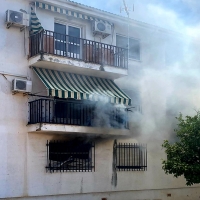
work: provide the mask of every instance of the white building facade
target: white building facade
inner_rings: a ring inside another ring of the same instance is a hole
[[[153,68],[158,69],[166,66],[166,45],[176,37],[171,32],[143,23],[131,20],[106,12],[69,1],[61,0],[41,0],[37,1],[25,0],[2,0],[0,11],[0,75],[0,132],[1,136],[0,145],[1,165],[0,178],[0,198],[5,199],[83,199],[115,200],[128,199],[152,200],[177,199],[199,199],[199,184],[192,187],[186,187],[184,178],[177,179],[170,175],[165,175],[160,162],[166,156],[161,148],[164,138],[155,136],[151,132],[147,138],[145,133],[138,134],[135,118],[142,117],[141,105],[143,101],[138,88],[134,81],[140,79],[143,68]],[[41,26],[45,29],[30,35],[28,27],[16,26],[16,23],[27,23],[20,21],[20,17],[14,12],[6,28],[5,18],[7,10],[19,12],[24,19],[27,12],[30,16],[30,24],[35,22],[37,27]],[[31,22],[31,7],[39,20]],[[13,90],[14,79],[19,83],[15,85],[25,91]],[[128,22],[129,28],[129,54],[127,50],[127,38]],[[27,89],[29,83],[32,83],[32,89]]]

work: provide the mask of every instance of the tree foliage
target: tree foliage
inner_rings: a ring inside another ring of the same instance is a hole
[[[165,151],[167,155],[167,159],[162,161],[162,167],[166,174],[173,174],[175,177],[184,176],[186,180],[186,185],[192,185],[196,183],[200,183],[200,112],[196,112],[198,113],[194,116],[186,116],[184,119],[181,113],[178,118],[177,116],[176,118],[178,121],[178,125],[177,129],[174,130],[176,134],[178,141],[172,144],[170,144],[168,140],[165,140],[161,147],[165,147]]]

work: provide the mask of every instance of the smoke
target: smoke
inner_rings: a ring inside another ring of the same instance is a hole
[[[142,57],[141,64],[136,62],[130,62],[129,71],[129,76],[115,81],[121,88],[125,89],[129,88],[128,95],[132,97],[133,106],[142,105],[142,110],[134,110],[134,112],[129,114],[130,126],[133,136],[148,138],[155,137],[160,140],[174,138],[173,130],[176,126],[177,122],[175,118],[181,112],[185,115],[193,115],[200,107],[200,94],[199,96],[200,81],[199,74],[200,70],[199,66],[200,60],[199,52],[200,40],[198,36],[200,31],[199,14],[200,3],[195,0],[145,0],[135,1],[125,0],[128,8],[132,8],[134,3],[134,11],[130,9],[130,18],[150,24],[158,27],[154,27],[150,33],[149,37],[141,38],[141,48]],[[124,7],[122,1],[110,0],[112,1],[88,1],[76,0],[78,2],[104,10],[120,15],[126,16],[125,12],[120,13],[120,7]],[[103,104],[97,104],[95,112],[96,121],[91,122],[100,126],[104,125],[109,126],[113,123],[110,119],[108,112],[110,108]],[[130,27],[130,36],[135,38],[134,33]],[[172,30],[181,33],[169,32],[167,30]],[[159,27],[166,28],[166,32],[161,29]]]
[[[199,63],[199,57],[198,53],[200,49],[198,45],[200,41],[198,38],[192,38],[188,36],[186,37],[182,37],[171,40],[169,45],[172,49],[169,52],[171,56],[167,57],[166,53],[167,49],[165,44],[165,59],[160,62],[160,67],[154,65],[154,61],[149,62],[149,66],[142,66],[138,77],[129,76],[128,81],[130,89],[132,84],[132,96],[129,94],[132,98],[133,104],[135,98],[138,105],[138,99],[139,99],[143,112],[134,112],[130,118],[130,128],[134,137],[136,137],[146,141],[155,139],[163,141],[165,139],[175,140],[174,130],[178,121],[174,118],[179,115],[180,111],[184,115],[194,115],[200,108],[200,80],[199,76],[200,72]],[[151,55],[154,55],[154,60],[160,60],[156,55],[158,53],[155,47],[155,51],[151,52]],[[121,85],[122,88],[126,88],[126,83]],[[137,68],[132,67],[136,73]],[[137,88],[138,92],[134,92],[135,88]],[[138,93],[139,97],[137,97],[136,93]],[[144,63],[146,58],[145,57],[143,61]],[[177,40],[179,44],[177,46]],[[159,45],[163,45],[161,42]]]
[[[126,125],[128,119],[127,118],[127,113],[125,110],[126,107],[122,105],[113,105],[109,103],[105,103],[100,101],[97,103],[96,103],[94,111],[93,125],[98,127],[117,128],[124,128]]]

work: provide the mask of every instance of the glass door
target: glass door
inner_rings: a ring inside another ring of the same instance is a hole
[[[81,58],[80,54],[81,56],[81,51],[79,50],[81,50],[80,46],[81,42],[80,43],[81,32],[80,28],[71,26],[68,26],[68,42],[67,40],[68,46],[68,56],[74,58],[80,59]]]
[[[55,39],[55,54],[57,55],[66,56],[66,26],[61,24],[55,23],[54,29]]]

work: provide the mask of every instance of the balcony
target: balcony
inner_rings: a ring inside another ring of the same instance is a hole
[[[115,46],[102,43],[85,39],[70,36],[46,30],[42,32],[29,37],[29,66],[41,67],[73,73],[76,73],[93,76],[94,75],[99,77],[113,79],[128,75],[127,74],[128,64],[127,49],[122,48]]]
[[[104,135],[129,135],[128,124],[128,115],[127,111],[123,108],[117,108],[110,104],[105,105],[100,108],[99,103],[92,103],[84,101],[74,100],[66,100],[44,99],[38,99],[29,103],[29,118],[28,125],[38,124],[32,127],[29,132],[33,132],[37,131],[42,132],[79,133],[93,134]]]

